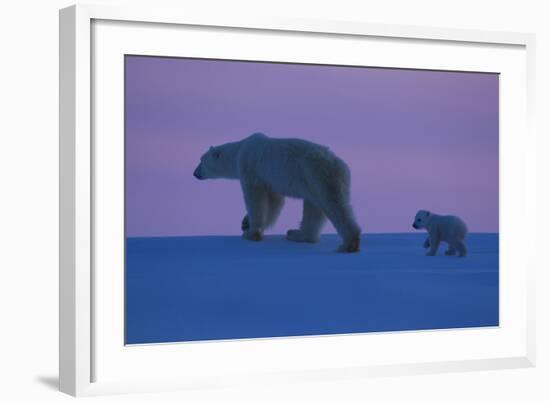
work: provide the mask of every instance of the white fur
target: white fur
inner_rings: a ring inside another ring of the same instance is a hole
[[[219,178],[227,178],[240,180],[247,211],[242,223],[243,237],[252,240],[261,240],[265,229],[274,224],[284,203],[284,197],[289,197],[303,199],[303,218],[299,229],[287,231],[288,240],[303,242],[317,242],[326,216],[331,221],[344,240],[340,251],[350,252],[359,251],[360,229],[354,218],[350,203],[350,172],[348,166],[326,147],[300,139],[280,139],[270,138],[264,134],[256,133],[240,141],[213,147],[201,157],[201,161],[194,174],[198,179]]]
[[[437,252],[440,242],[443,241],[448,243],[449,247],[445,254],[448,255],[455,255],[457,252],[460,257],[466,256],[467,252],[464,242],[468,231],[466,225],[459,217],[450,215],[444,216],[438,215],[425,210],[419,210],[416,215],[412,226],[416,229],[426,229],[429,235],[424,244],[424,248],[431,248],[427,253],[428,256],[434,256]]]

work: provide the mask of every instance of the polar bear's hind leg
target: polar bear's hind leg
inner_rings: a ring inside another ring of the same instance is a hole
[[[288,230],[287,233],[287,239],[296,242],[306,242],[315,243],[319,241],[319,235],[326,218],[322,211],[310,201],[304,199],[303,208],[303,215],[300,229]]]
[[[465,245],[463,241],[462,240],[458,240],[455,245],[456,248],[458,252],[458,256],[461,257],[463,257],[467,255],[467,250]]]
[[[250,227],[249,221],[248,214],[246,214],[243,219],[241,223],[241,229],[243,232],[247,231]]]
[[[357,252],[360,250],[360,228],[356,222],[350,204],[338,202],[328,200],[330,201],[325,201],[322,209],[323,211],[334,226],[339,235],[343,238],[343,243],[338,249],[339,252],[348,252],[346,253]]]
[[[265,228],[271,227],[277,220],[284,205],[284,197],[270,190],[267,194],[267,207],[265,219]]]
[[[456,254],[456,250],[455,245],[454,243],[450,243],[448,249],[445,253],[445,255],[450,256],[452,256]]]
[[[315,190],[314,194],[313,201],[323,212],[333,225],[338,233],[344,241],[337,251],[347,253],[358,252],[360,249],[360,236],[361,230],[355,219],[350,202],[349,190],[350,186],[350,178],[349,171],[346,165],[341,162],[333,172],[327,177],[320,176],[318,181],[323,184]]]

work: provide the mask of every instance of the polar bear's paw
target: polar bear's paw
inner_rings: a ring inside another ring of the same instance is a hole
[[[338,252],[346,253],[350,253],[359,252],[360,250],[360,235],[356,234],[346,243],[343,244],[338,248]]]
[[[318,236],[307,235],[307,234],[302,231],[298,229],[292,229],[287,231],[287,233],[286,238],[291,241],[298,242],[300,242],[317,243],[319,240]]]
[[[243,233],[242,237],[247,240],[252,241],[260,241],[263,239],[263,235],[262,232],[255,230],[248,230],[244,232]]]
[[[286,238],[291,241],[299,242],[303,242],[303,236],[301,231],[297,229],[292,229],[287,231]]]

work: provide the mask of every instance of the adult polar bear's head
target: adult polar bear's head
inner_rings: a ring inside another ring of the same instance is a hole
[[[237,178],[237,163],[238,143],[230,143],[214,147],[211,146],[207,152],[201,157],[199,165],[195,169],[193,174],[197,179],[201,180],[217,178]]]
[[[413,222],[412,227],[416,229],[421,229],[426,228],[431,216],[430,212],[426,210],[422,210],[418,211]]]

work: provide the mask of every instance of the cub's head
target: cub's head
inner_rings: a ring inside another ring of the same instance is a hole
[[[207,152],[201,156],[199,165],[195,169],[193,174],[197,179],[201,180],[217,178],[235,178],[236,171],[235,162],[235,157],[226,145],[222,145],[215,147],[211,146]]]
[[[416,229],[421,229],[426,228],[428,222],[431,216],[430,212],[426,210],[421,210],[416,213],[416,214],[412,227]]]

